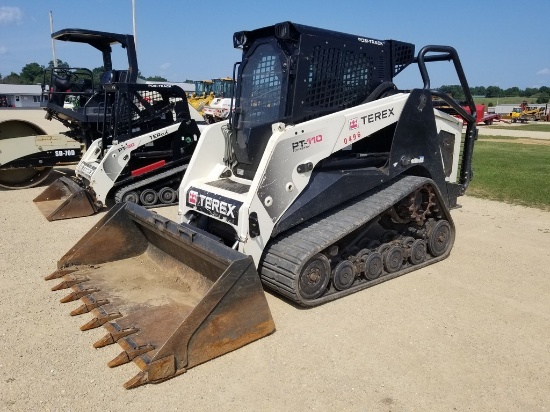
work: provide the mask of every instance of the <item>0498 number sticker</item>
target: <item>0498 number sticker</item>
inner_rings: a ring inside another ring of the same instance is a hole
[[[352,143],[361,138],[361,134],[358,130],[358,132],[354,133],[347,137],[346,138],[345,136],[343,140],[345,145],[348,145]]]

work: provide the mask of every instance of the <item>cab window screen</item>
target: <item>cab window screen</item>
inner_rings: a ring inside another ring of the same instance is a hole
[[[280,55],[280,51],[275,50],[271,44],[267,43],[258,46],[254,52],[249,58],[242,72],[242,84],[240,100],[240,105],[242,109],[241,119],[243,128],[250,127],[256,125],[270,123],[277,121],[281,116],[280,111],[284,106],[282,99],[283,82],[284,82]]]

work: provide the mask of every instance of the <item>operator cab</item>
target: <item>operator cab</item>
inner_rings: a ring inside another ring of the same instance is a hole
[[[285,22],[280,24],[252,31],[237,32],[234,36],[234,47],[243,49],[243,59],[239,69],[234,112],[230,119],[230,136],[232,151],[232,170],[235,175],[247,179],[252,179],[272,132],[271,128],[273,123],[297,124],[362,104],[380,86],[388,83],[414,59],[414,45],[393,40],[379,41]]]
[[[113,83],[136,83],[138,71],[137,60],[133,36],[129,35],[86,30],[82,29],[64,29],[52,34],[52,39],[66,42],[87,44],[100,51],[102,59],[98,65],[105,71],[98,77],[95,70],[91,70],[87,68],[63,66],[50,68],[45,71],[42,86],[42,100],[41,105],[47,112],[47,118],[55,118],[64,123],[70,122],[80,124],[87,135],[85,142],[87,146],[98,137],[102,129],[102,123],[110,117],[110,113],[105,113],[104,107],[109,107],[111,102],[104,101],[107,97],[104,91],[112,88]],[[113,59],[124,62],[128,66],[121,70],[113,70]],[[91,124],[95,124],[93,128],[87,127]]]

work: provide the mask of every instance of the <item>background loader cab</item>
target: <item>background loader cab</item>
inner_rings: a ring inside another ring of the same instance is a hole
[[[47,112],[47,118],[58,120],[71,129],[69,133],[72,137],[82,141],[88,148],[92,141],[100,137],[104,122],[108,121],[111,114],[104,109],[113,103],[105,99],[114,97],[104,93],[115,83],[135,84],[137,82],[138,66],[133,36],[125,34],[120,34],[78,29],[64,29],[52,34],[52,39],[60,41],[88,44],[101,52],[103,73],[95,73],[91,70],[86,68],[57,67],[48,70],[44,73],[42,106]],[[122,70],[113,70],[113,48],[116,44],[124,50],[128,66]],[[71,100],[70,106],[65,104],[66,100]]]

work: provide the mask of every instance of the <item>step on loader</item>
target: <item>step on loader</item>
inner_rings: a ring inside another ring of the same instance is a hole
[[[186,93],[177,85],[166,83],[149,84],[137,81],[138,68],[133,36],[76,29],[66,29],[52,34],[54,39],[88,44],[102,51],[105,71],[100,78],[100,84],[94,88],[92,72],[84,69],[55,68],[51,70],[50,96],[46,105],[47,115],[60,121],[70,127],[73,135],[86,143],[87,150],[77,165],[74,178],[64,177],[57,180],[34,199],[35,204],[49,221],[93,215],[106,205],[108,195],[115,202],[131,201],[148,207],[162,205],[176,204],[178,187],[200,133],[197,123],[203,119],[188,105]],[[111,44],[120,44],[126,52],[129,70],[113,70],[111,60]],[[75,98],[76,104],[73,108],[60,107],[67,96]],[[89,84],[91,89],[80,84]]]
[[[425,46],[416,56],[413,44],[391,40],[384,41],[285,22],[256,30],[234,33],[234,44],[244,52],[241,65],[235,65],[237,85],[234,106],[228,121],[209,125],[203,132],[179,189],[179,225],[131,203],[111,210],[58,264],[58,271],[49,277],[64,277],[60,286],[73,289],[65,300],[81,299],[84,305],[72,314],[91,310],[95,316],[84,327],[104,325],[110,334],[103,342],[118,342],[125,350],[118,360],[133,360],[142,371],[126,387],[172,378],[192,366],[272,332],[274,328],[258,282],[299,305],[309,307],[337,299],[439,261],[450,255],[456,233],[450,211],[471,180],[471,159],[476,135],[476,111],[457,52],[449,46]],[[430,87],[427,63],[451,60],[468,101],[469,113],[449,96]],[[392,81],[403,69],[417,65],[423,85],[413,90],[399,90]],[[174,282],[193,294],[193,304],[170,290]],[[153,320],[157,309],[171,326],[157,327]],[[453,107],[460,118],[438,110],[438,106]],[[147,298],[131,292],[136,289],[149,291]],[[228,293],[218,290],[228,277]],[[221,314],[210,302],[219,300]],[[204,329],[217,333],[205,339]],[[199,361],[191,361],[190,354],[195,353]]]

